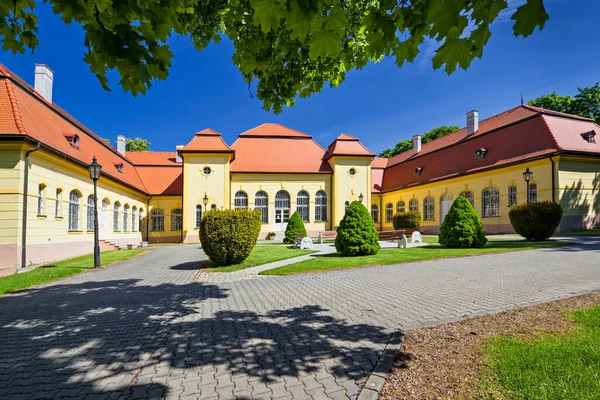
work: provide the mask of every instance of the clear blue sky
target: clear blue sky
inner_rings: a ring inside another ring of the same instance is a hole
[[[600,19],[600,2],[592,0],[544,0],[551,19],[543,30],[525,39],[512,37],[512,24],[506,17],[493,26],[493,34],[481,60],[475,60],[469,69],[447,76],[442,70],[434,71],[431,66],[431,54],[423,54],[412,64],[399,69],[391,59],[349,73],[345,82],[336,89],[325,88],[322,93],[298,101],[295,107],[286,109],[279,115],[264,111],[259,100],[249,97],[247,86],[231,60],[233,50],[230,43],[223,42],[200,53],[196,52],[187,38],[180,37],[170,41],[175,56],[168,81],[157,81],[147,94],[135,98],[117,86],[117,75],[110,75],[112,92],[105,92],[83,61],[83,32],[77,24],[65,25],[51,11],[48,5],[40,5],[40,43],[34,54],[16,55],[0,51],[0,62],[32,84],[34,63],[47,63],[54,71],[54,101],[98,134],[113,141],[118,134],[149,139],[155,151],[172,151],[177,143],[186,144],[196,131],[209,127],[222,133],[227,143],[231,144],[239,133],[264,122],[277,122],[310,134],[325,147],[341,132],[357,136],[375,153],[398,142],[443,124],[465,126],[465,112],[477,108],[482,119],[518,105],[522,92],[526,100],[554,91],[564,94],[574,94],[577,87],[591,85],[600,80],[600,37],[597,26]],[[513,6],[523,0],[508,1]]]

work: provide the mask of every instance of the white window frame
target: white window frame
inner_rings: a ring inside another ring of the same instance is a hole
[[[309,222],[309,215],[310,205],[309,207],[310,198],[309,193],[304,190],[300,190],[297,195],[297,211],[301,217],[303,222]]]
[[[328,200],[327,193],[323,190],[318,190],[315,195],[315,222],[326,222],[328,219]]]

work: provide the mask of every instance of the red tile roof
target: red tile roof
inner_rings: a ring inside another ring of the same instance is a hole
[[[147,193],[151,195],[170,195],[174,196],[183,194],[183,171],[181,165],[174,167],[138,166],[137,170],[147,189]]]
[[[313,137],[307,134],[282,125],[274,123],[264,123],[260,125],[251,129],[240,134],[239,137],[276,137],[293,138],[291,137],[300,138],[311,138]]]
[[[185,146],[178,151],[181,153],[231,153],[235,152],[223,141],[221,134],[211,129],[206,129],[196,133],[193,139]]]
[[[358,138],[345,134],[341,134],[330,144],[326,153],[324,159],[327,160],[335,156],[358,156],[375,157],[375,154],[370,151],[360,142]]]
[[[523,161],[529,159],[556,154],[563,151],[586,152],[600,156],[600,144],[587,142],[580,134],[593,131],[600,135],[600,127],[589,119],[527,106],[520,106],[480,122],[479,131],[468,137],[464,128],[445,137],[424,144],[421,152],[415,155],[409,150],[390,159],[384,173],[382,191],[388,191],[453,177]],[[484,159],[475,160],[475,152],[479,147],[488,150]],[[421,174],[416,177],[414,168],[422,168]]]
[[[389,159],[390,158],[379,158],[377,157],[373,159],[371,163],[371,168],[383,168],[387,167]]]
[[[126,154],[127,159],[131,161],[134,165],[139,166],[143,165],[148,166],[180,166],[181,168],[181,163],[176,162],[176,152],[159,152],[149,151],[139,152],[127,151]]]

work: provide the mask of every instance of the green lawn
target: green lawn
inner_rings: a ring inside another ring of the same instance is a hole
[[[487,359],[497,378],[501,391],[505,391],[506,397],[518,399],[598,399],[600,392],[600,306],[593,309],[575,312],[570,315],[579,325],[575,332],[567,335],[548,335],[537,339],[525,341],[519,339],[500,337],[490,340],[487,347]]]
[[[285,275],[315,271],[319,271],[375,265],[384,265],[452,257],[456,257],[513,251],[563,246],[568,243],[555,241],[539,242],[513,241],[494,241],[479,249],[451,249],[435,245],[403,249],[388,249],[380,250],[376,255],[352,257],[343,257],[337,253],[320,256],[313,259],[261,272],[260,275]]]
[[[42,266],[27,272],[20,273],[0,278],[0,295],[21,290],[44,283],[49,282],[82,272],[86,270],[93,269],[93,254],[65,260]],[[101,253],[101,265],[104,266],[119,261],[128,259],[143,252],[143,250],[117,250],[115,251],[107,251]]]
[[[241,263],[229,266],[217,267],[211,266],[211,261],[207,262],[202,269],[211,272],[231,272],[286,259],[314,253],[317,252],[312,250],[301,250],[289,245],[283,246],[275,246],[269,245],[265,246],[261,245],[256,245],[249,257]]]

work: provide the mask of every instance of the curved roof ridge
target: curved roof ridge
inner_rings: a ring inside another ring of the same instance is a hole
[[[13,114],[14,121],[18,131],[21,134],[27,134],[21,117],[20,110],[12,84],[11,80],[6,80],[7,93]]]

